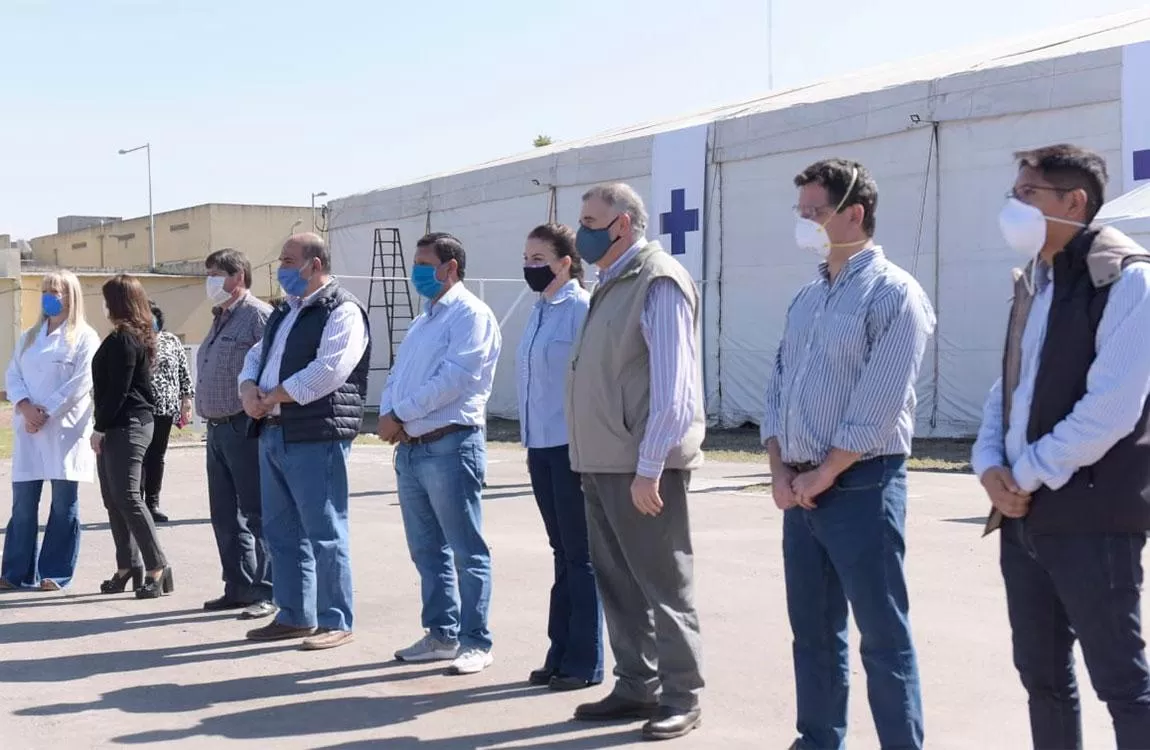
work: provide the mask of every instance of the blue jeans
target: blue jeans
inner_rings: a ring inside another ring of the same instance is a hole
[[[349,496],[347,466],[351,441],[331,442],[286,443],[280,426],[265,426],[260,437],[260,471],[263,530],[271,558],[274,602],[280,609],[275,621],[295,627],[318,627],[333,630],[351,630],[353,625],[353,590],[349,551],[348,514]]]
[[[260,481],[260,441],[248,435],[250,419],[242,413],[225,423],[209,424],[207,431],[206,466],[210,514],[223,574],[225,597],[244,603],[272,600],[271,567],[263,532]]]
[[[909,603],[903,567],[907,486],[905,457],[889,456],[861,462],[841,474],[833,487],[818,497],[816,511],[794,508],[785,512],[783,542],[788,611],[794,639],[793,649],[798,713],[797,727],[804,750],[834,750],[844,746],[847,725],[848,671],[848,601],[861,637],[860,652],[867,677],[868,697],[881,747],[885,750],[923,748],[923,713],[918,668],[908,617]]]
[[[548,634],[551,643],[543,669],[594,683],[602,682],[604,669],[602,611],[590,558],[585,502],[579,475],[571,470],[568,445],[528,450],[528,469],[534,493],[554,556],[554,581],[550,594]]]
[[[1033,746],[1045,750],[1077,750],[1083,747],[1078,689],[1074,672],[1073,643],[1079,640],[1093,686],[1112,716],[1117,749],[1150,748],[1150,680],[1141,632],[1140,588],[1143,580],[1141,554],[1146,541],[1146,534],[1082,534],[1038,535],[1030,534],[1024,521],[1006,521],[1001,530],[1000,559],[1013,638],[1014,661],[1029,696],[1029,711]]]
[[[397,449],[395,462],[399,498],[409,552],[421,578],[422,626],[443,641],[458,642],[465,648],[491,649],[492,641],[488,626],[488,613],[491,594],[491,565],[488,547],[482,535],[481,491],[486,469],[485,435],[479,428],[452,433],[428,444],[401,444]]]
[[[5,538],[0,578],[17,587],[36,588],[43,579],[52,580],[61,587],[67,586],[73,577],[79,553],[80,527],[78,512],[78,482],[63,480],[51,480],[51,507],[42,547],[37,554],[38,512],[44,480],[12,482],[13,507]]]

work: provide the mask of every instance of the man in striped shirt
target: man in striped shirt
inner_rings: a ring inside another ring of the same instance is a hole
[[[800,247],[822,259],[816,279],[800,289],[787,311],[784,333],[769,380],[761,436],[769,452],[774,502],[784,512],[783,541],[788,610],[794,639],[793,652],[797,699],[797,750],[842,748],[846,735],[848,680],[847,619],[848,601],[860,633],[871,707],[881,747],[922,748],[923,718],[918,670],[908,617],[908,598],[903,569],[907,485],[905,461],[911,450],[915,408],[914,383],[935,319],[929,300],[913,277],[889,261],[873,240],[878,187],[866,169],[856,162],[834,159],[813,164],[795,178],[799,193],[796,239]]]
[[[693,589],[693,561],[688,516],[687,491],[691,472],[703,463],[701,445],[705,430],[698,350],[701,305],[693,282],[686,270],[656,243],[644,239],[647,214],[639,195],[626,184],[599,185],[584,195],[577,247],[581,257],[599,267],[599,281],[573,354],[567,385],[567,416],[572,470],[582,474],[588,523],[589,547],[616,662],[614,691],[603,700],[577,707],[575,717],[581,720],[649,719],[642,732],[647,739],[667,739],[687,734],[700,724],[699,696],[703,686],[700,665],[701,642]]]

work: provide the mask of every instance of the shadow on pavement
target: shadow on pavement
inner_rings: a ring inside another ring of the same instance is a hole
[[[162,530],[166,528],[186,526],[190,526],[211,525],[210,519],[175,519],[157,525],[158,529]],[[102,522],[96,522],[82,523],[80,527],[82,531],[107,531],[111,528],[106,520]],[[0,538],[6,534],[6,528],[0,526]],[[38,530],[41,534],[46,530],[45,526],[41,525]]]
[[[236,619],[235,614],[205,614],[202,609],[194,609],[160,612],[142,612],[136,614],[96,619],[60,620],[36,622],[12,622],[0,626],[0,641],[6,644],[19,643],[31,643],[49,640],[53,641],[129,631],[161,625],[174,625]],[[68,606],[67,600],[57,600],[59,606]]]
[[[140,671],[170,666],[233,660],[297,649],[299,643],[289,642],[277,646],[251,647],[251,641],[237,640],[225,642],[142,650],[128,650],[100,653],[83,653],[61,656],[26,659],[10,659],[0,662],[0,683],[49,682],[63,682],[86,679],[99,675]],[[239,650],[228,650],[241,646],[247,647]]]

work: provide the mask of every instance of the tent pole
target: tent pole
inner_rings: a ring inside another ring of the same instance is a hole
[[[930,422],[932,431],[937,427],[939,404],[940,321],[941,241],[941,161],[939,136],[940,132],[940,122],[935,119],[932,123],[932,136],[934,143],[935,167],[935,204],[934,249],[935,253],[933,294],[935,317],[936,321],[933,342],[932,404]]]

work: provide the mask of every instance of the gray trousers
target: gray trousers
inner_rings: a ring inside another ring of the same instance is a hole
[[[110,526],[116,550],[117,568],[122,569],[144,567],[148,570],[156,570],[168,564],[159,544],[153,520],[141,493],[142,464],[153,434],[153,423],[143,424],[134,421],[127,427],[109,429],[105,434],[97,464],[98,477],[103,501],[108,512]]]
[[[704,683],[701,673],[701,639],[693,589],[693,559],[687,502],[690,472],[668,470],[663,473],[659,488],[664,507],[658,517],[643,516],[632,504],[630,489],[634,476],[619,474],[583,474],[590,551],[616,665],[614,694],[630,700],[654,702],[682,711],[697,708]]]

